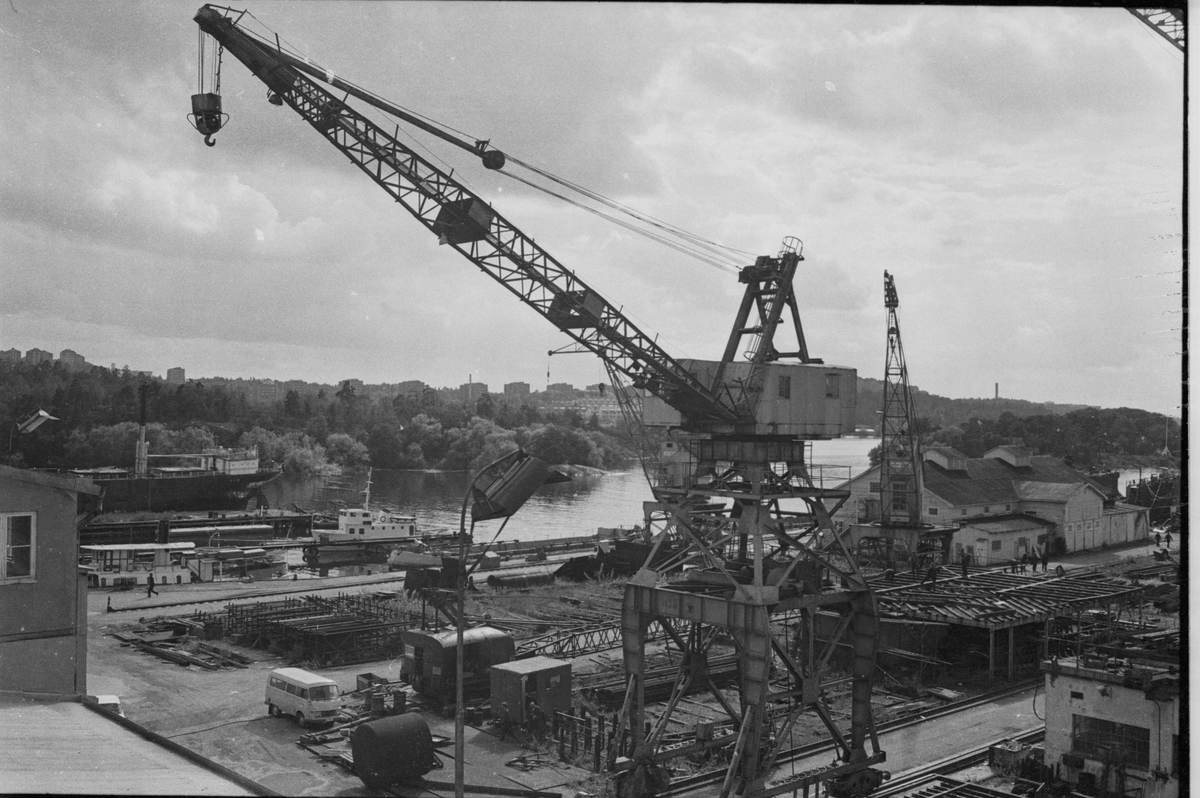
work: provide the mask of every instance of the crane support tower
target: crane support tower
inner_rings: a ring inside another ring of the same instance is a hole
[[[917,421],[899,323],[899,300],[893,276],[884,271],[884,303],[886,312],[887,340],[881,419],[879,519],[877,523],[852,525],[849,533],[861,566],[877,570],[907,566],[915,570],[940,564],[946,561],[951,537],[957,527],[931,525],[924,521],[923,460],[917,428]]]
[[[771,796],[823,784],[835,795],[867,794],[885,775],[869,766],[883,761],[869,704],[878,630],[875,597],[831,516],[850,495],[811,461],[811,441],[834,438],[854,428],[857,373],[808,356],[792,281],[803,258],[799,239],[788,238],[776,255],[760,257],[738,275],[746,290],[721,361],[674,359],[620,311],[483,200],[351,105],[352,98],[439,136],[480,158],[487,168],[504,170],[507,156],[484,141],[463,141],[241,27],[239,12],[206,4],[194,19],[224,52],[230,53],[267,86],[269,103],[290,108],[430,231],[570,337],[576,346],[599,355],[611,375],[639,390],[644,424],[672,432],[668,453],[651,476],[655,484],[651,555],[627,586],[623,607],[623,652],[628,684],[617,733],[630,732],[634,756],[613,761],[626,795],[645,794],[661,784],[662,762],[681,752],[666,745],[665,730],[680,697],[694,685],[709,686],[728,717],[718,734],[697,738],[683,752],[734,746],[722,795]],[[804,711],[818,716],[838,749],[835,765],[772,784],[772,766]],[[648,731],[645,692],[647,626],[660,618],[683,655],[668,706]],[[740,665],[740,702],[732,702],[713,686],[704,664],[718,639],[733,639]],[[202,89],[193,102],[207,145],[225,121],[219,95]],[[834,682],[849,686],[852,705],[847,729],[828,706],[825,691]],[[784,346],[779,332],[791,326],[796,342]]]

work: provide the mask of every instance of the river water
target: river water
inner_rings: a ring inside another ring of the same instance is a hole
[[[570,482],[542,487],[507,523],[499,540],[540,540],[558,537],[592,535],[598,527],[631,527],[642,522],[642,502],[653,499],[640,467],[590,476],[574,476]],[[460,508],[470,475],[465,472],[429,472],[374,469],[372,476],[371,506],[386,507],[415,516],[419,531],[425,534],[458,530]],[[361,506],[366,474],[326,478],[280,476],[262,488],[273,508],[291,508],[293,504],[308,510],[345,506]],[[824,483],[829,488],[869,468],[869,451],[880,442],[878,438],[846,438],[813,443],[814,474],[825,476]],[[476,537],[494,535],[501,521],[483,522],[476,527]],[[1119,490],[1124,493],[1127,479],[1138,479],[1138,470],[1121,471]],[[1154,469],[1144,469],[1142,475],[1148,477]],[[802,509],[802,503],[785,509]]]
[[[653,499],[641,469],[635,466],[623,471],[615,471],[593,476],[577,476],[567,483],[543,486],[507,523],[499,540],[534,540],[594,534],[598,527],[631,527],[642,522],[642,502]],[[387,507],[416,516],[419,532],[427,534],[458,528],[461,506],[470,475],[465,472],[424,472],[375,469],[371,475],[371,506]],[[287,509],[295,505],[309,510],[327,507],[339,501],[347,506],[361,506],[366,474],[326,478],[280,476],[262,488],[272,507]],[[827,485],[867,470],[869,450],[879,443],[879,439],[847,438],[813,443],[812,462],[827,467]],[[500,520],[479,523],[475,537],[495,535]]]

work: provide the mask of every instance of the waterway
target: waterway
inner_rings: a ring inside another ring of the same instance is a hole
[[[534,540],[595,534],[597,527],[631,527],[642,522],[642,503],[653,498],[641,469],[634,465],[627,470],[573,477],[570,482],[542,487],[508,522],[499,540]],[[375,469],[372,474],[370,501],[372,506],[386,507],[415,516],[421,533],[457,530],[464,495],[470,476],[467,472],[398,471]],[[312,509],[334,505],[361,506],[366,474],[326,478],[295,478],[284,475],[263,487],[271,507]],[[825,467],[826,479],[840,482],[869,468],[869,450],[880,443],[878,439],[846,438],[813,443],[812,463]],[[501,521],[491,521],[478,524],[475,537],[494,535]]]

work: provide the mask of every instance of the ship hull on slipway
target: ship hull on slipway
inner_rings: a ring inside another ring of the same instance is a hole
[[[200,510],[228,510],[245,508],[255,489],[279,475],[277,471],[244,474],[209,474],[189,476],[161,476],[102,478],[93,477],[95,484],[103,489],[101,503],[104,513],[148,511],[154,512]]]

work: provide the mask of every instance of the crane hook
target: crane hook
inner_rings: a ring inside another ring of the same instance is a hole
[[[214,147],[216,143],[213,139],[213,134],[207,134],[204,139],[204,143],[209,147]]]

